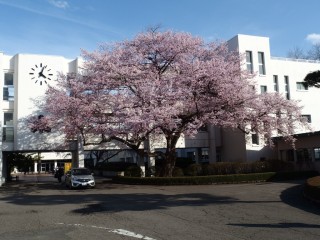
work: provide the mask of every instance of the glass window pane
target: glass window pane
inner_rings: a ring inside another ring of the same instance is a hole
[[[13,114],[11,111],[10,113],[8,112],[6,113],[4,113],[4,125],[7,126],[13,126]]]
[[[264,75],[265,73],[264,74],[265,70],[264,72],[264,66],[263,65],[259,65],[259,73]]]
[[[262,52],[258,52],[258,60],[260,64],[263,64],[264,63],[263,58],[263,53]]]
[[[4,87],[3,90],[3,100],[8,100],[9,98],[9,92],[7,87]]]
[[[252,144],[257,145],[259,145],[259,139],[258,134],[252,134]]]
[[[267,74],[265,72],[265,66],[264,53],[262,52],[258,52],[258,56],[259,68],[259,74],[263,75]]]
[[[303,82],[298,82],[296,83],[297,87],[297,90],[308,90],[308,86]]]
[[[4,85],[13,85],[13,73],[5,73],[5,78]]]
[[[266,93],[267,91],[267,86],[260,86],[261,92],[262,93]]]
[[[315,148],[314,150],[315,160],[318,161],[320,160],[320,148]]]
[[[4,127],[3,130],[3,141],[6,142],[13,142],[14,138],[14,134],[13,127]]]
[[[252,63],[251,51],[250,53],[250,51],[246,51],[246,62],[248,63]]]
[[[307,122],[310,123],[311,123],[311,115],[309,114],[307,115],[302,115],[302,117],[306,118]]]
[[[9,86],[7,87],[3,87],[3,100],[12,101],[14,100],[14,88],[13,86]]]
[[[247,71],[251,73],[253,73],[253,69],[252,56],[252,52],[250,51],[246,51],[246,63]]]

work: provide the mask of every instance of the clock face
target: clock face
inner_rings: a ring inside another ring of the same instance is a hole
[[[42,63],[38,64],[36,64],[32,67],[30,72],[29,75],[31,76],[31,80],[33,80],[35,84],[39,84],[41,86],[44,84],[42,83],[47,84],[48,82],[48,81],[52,80],[52,78],[53,74],[51,69],[46,65]]]

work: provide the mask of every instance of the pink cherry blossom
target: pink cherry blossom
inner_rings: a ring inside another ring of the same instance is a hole
[[[218,127],[240,129],[247,133],[254,132],[263,135],[268,142],[277,134],[292,140],[292,135],[297,125],[305,125],[300,116],[300,108],[296,102],[286,100],[279,94],[258,94],[252,87],[255,83],[252,76],[242,69],[242,55],[237,52],[229,52],[226,43],[215,42],[207,44],[201,38],[185,33],[168,31],[164,32],[150,30],[139,34],[132,40],[103,45],[97,50],[93,52],[83,51],[84,63],[84,70],[82,74],[60,76],[58,86],[50,87],[47,92],[45,108],[53,128],[58,128],[66,134],[68,139],[80,135],[84,145],[97,144],[111,140],[120,142],[133,149],[137,150],[141,149],[143,142],[151,135],[161,135],[165,137],[166,145],[165,158],[161,176],[171,176],[175,163],[175,149],[177,141],[183,135],[194,136],[202,125],[211,124]]]

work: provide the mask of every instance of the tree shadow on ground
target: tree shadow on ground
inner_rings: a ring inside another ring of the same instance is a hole
[[[270,224],[246,224],[248,223],[240,224],[227,224],[227,225],[243,227],[261,228],[279,228],[283,229],[290,228],[320,228],[320,225],[318,224],[312,224],[298,223],[294,222],[292,223],[286,222],[282,222],[284,223]]]
[[[148,188],[138,188],[139,193],[128,193],[126,190],[122,191],[124,187],[133,188],[136,186],[127,186],[111,184],[106,186],[117,188],[121,193],[113,193],[108,194],[108,192],[100,193],[94,189],[89,189],[69,190],[59,183],[54,184],[42,183],[34,185],[30,183],[30,185],[13,186],[7,189],[0,189],[0,201],[11,204],[27,206],[52,206],[66,204],[73,204],[78,207],[75,209],[70,209],[71,213],[85,215],[99,213],[107,213],[127,211],[141,211],[163,209],[168,209],[174,207],[190,207],[216,205],[227,205],[241,203],[249,204],[254,203],[261,203],[280,202],[278,201],[244,201],[228,196],[219,196],[203,193],[185,193],[181,194],[161,193],[148,193]],[[49,189],[55,191],[42,191],[42,189]]]
[[[281,192],[281,193],[280,197],[283,202],[291,206],[313,214],[320,215],[320,204],[315,203],[310,201],[303,196],[303,188],[304,188],[303,184],[301,184],[289,188]]]

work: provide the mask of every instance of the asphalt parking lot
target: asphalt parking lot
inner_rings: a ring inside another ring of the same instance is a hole
[[[97,178],[97,185],[95,189],[89,189],[69,190],[50,175],[20,176],[19,181],[14,181],[0,188],[0,233],[1,239],[114,239],[133,239],[164,240],[175,239],[179,240],[200,239],[238,240],[243,239],[287,239],[320,240],[320,206],[305,200],[301,193],[303,181],[271,183],[188,186],[137,186],[114,184],[103,178]]]

